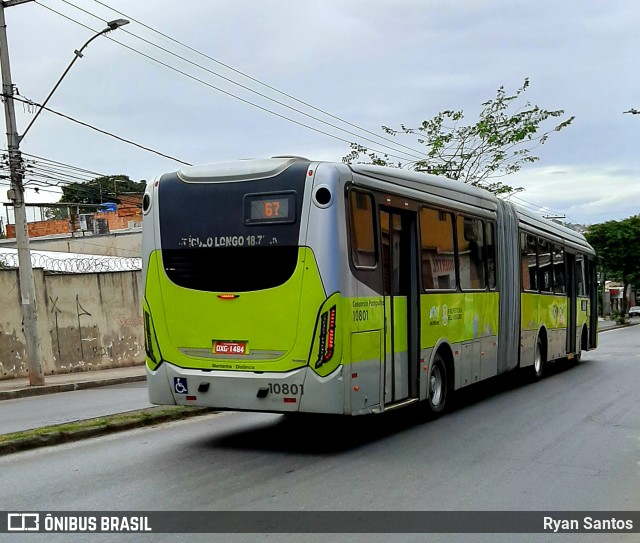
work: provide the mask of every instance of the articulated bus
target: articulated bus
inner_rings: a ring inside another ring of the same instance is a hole
[[[217,409],[285,413],[370,414],[418,403],[432,416],[440,414],[454,391],[519,367],[538,380],[549,361],[575,359],[597,345],[597,291],[593,249],[580,234],[469,185],[433,175],[383,167],[310,161],[299,157],[276,157],[185,168],[158,177],[149,185],[143,199],[143,261],[146,362],[150,402],[157,404],[209,406]]]

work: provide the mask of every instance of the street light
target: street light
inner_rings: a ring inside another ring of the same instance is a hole
[[[74,51],[75,55],[73,59],[61,76],[53,88],[40,106],[33,118],[23,133],[18,139],[20,143],[25,136],[53,95],[62,81],[78,58],[82,58],[83,52],[90,43],[98,37],[116,29],[129,23],[131,21],[124,19],[117,19],[107,23],[107,27],[97,33],[88,40],[85,43],[80,49]]]
[[[4,8],[23,2],[0,1],[0,69],[2,77],[2,90],[5,114],[11,186],[7,196],[13,201],[18,259],[19,291],[21,302],[26,349],[29,360],[29,385],[44,385],[44,374],[40,357],[40,336],[37,326],[37,316],[35,304],[35,289],[29,244],[25,206],[22,161],[20,151],[20,143],[77,59],[82,56],[82,52],[95,38],[129,23],[128,19],[119,19],[109,22],[106,28],[92,36],[80,49],[75,51],[75,56],[40,107],[22,135],[18,135],[16,123],[14,97],[15,92],[11,76]]]

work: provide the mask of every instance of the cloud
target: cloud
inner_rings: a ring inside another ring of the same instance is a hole
[[[584,166],[563,165],[526,169],[508,179],[511,185],[524,187],[525,191],[518,194],[514,201],[522,200],[530,208],[538,206],[553,212],[566,214],[569,221],[584,224],[593,224],[610,220],[619,220],[640,213],[640,169],[627,168],[622,169],[614,165]]]
[[[640,46],[636,0],[621,0],[611,3],[544,0],[535,3],[476,0],[468,3],[372,0],[273,0],[230,0],[177,2],[112,0],[108,3],[131,18],[131,24],[110,35],[127,45],[193,76],[189,78],[102,37],[94,41],[58,88],[50,106],[74,117],[190,163],[205,163],[286,153],[339,161],[354,140],[384,151],[385,141],[376,146],[262,98],[135,38],[129,31],[247,86],[350,130],[354,129],[283,96],[137,24],[135,18],[204,53],[316,107],[378,134],[381,126],[414,126],[445,109],[463,109],[469,122],[500,85],[512,93],[528,75],[532,81],[525,98],[545,109],[564,109],[567,115],[577,115],[574,123],[536,150],[546,168],[528,168],[514,183],[529,189],[520,197],[561,209],[581,223],[634,214],[635,176],[640,167],[636,144],[640,119],[621,113],[637,104],[640,72],[633,69]],[[42,100],[91,32],[31,1],[6,10],[13,79],[23,96]],[[142,180],[179,167],[177,163],[43,113],[23,143],[26,152],[106,174],[126,174]],[[99,16],[100,21],[62,2],[45,3],[95,30],[120,15],[93,2],[78,0],[77,5]],[[18,107],[19,132],[33,115]],[[331,134],[321,134],[294,121]]]

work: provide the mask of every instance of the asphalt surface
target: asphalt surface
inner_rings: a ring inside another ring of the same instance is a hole
[[[69,422],[111,415],[151,407],[148,401],[143,367],[137,367],[85,372],[77,374],[46,376],[46,387],[29,387],[27,379],[19,379],[0,381],[0,434],[9,433]],[[606,320],[599,323],[599,331],[609,333],[618,327],[614,321]],[[640,323],[639,319],[632,319],[633,323]],[[112,382],[117,384],[102,386]]]
[[[148,400],[146,381],[135,382],[88,389],[29,397],[5,400],[0,403],[0,434],[5,434],[81,420],[95,418],[152,407]]]
[[[349,419],[326,417],[289,418],[277,415],[239,413],[221,414],[0,457],[0,488],[20,490],[0,498],[12,510],[237,510],[260,511],[283,510],[480,510],[595,511],[638,510],[640,503],[640,396],[637,391],[640,375],[640,327],[631,327],[600,334],[600,349],[585,354],[580,366],[556,365],[540,383],[529,384],[501,378],[477,385],[457,395],[458,407],[437,421],[424,423],[405,410],[385,416]],[[638,541],[638,534],[498,535],[405,534],[392,536],[247,534],[174,536],[127,536],[126,541],[559,541]],[[100,541],[123,541],[121,534],[103,534]],[[70,541],[74,539],[46,535],[48,541]]]

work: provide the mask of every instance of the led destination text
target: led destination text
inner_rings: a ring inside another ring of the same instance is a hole
[[[180,245],[186,247],[210,247],[242,247],[247,246],[251,247],[261,245],[263,241],[266,241],[266,236],[262,235],[248,235],[246,236],[215,236],[202,239],[197,236],[192,236],[181,238]],[[277,238],[272,238],[268,244],[271,245],[277,245]]]

